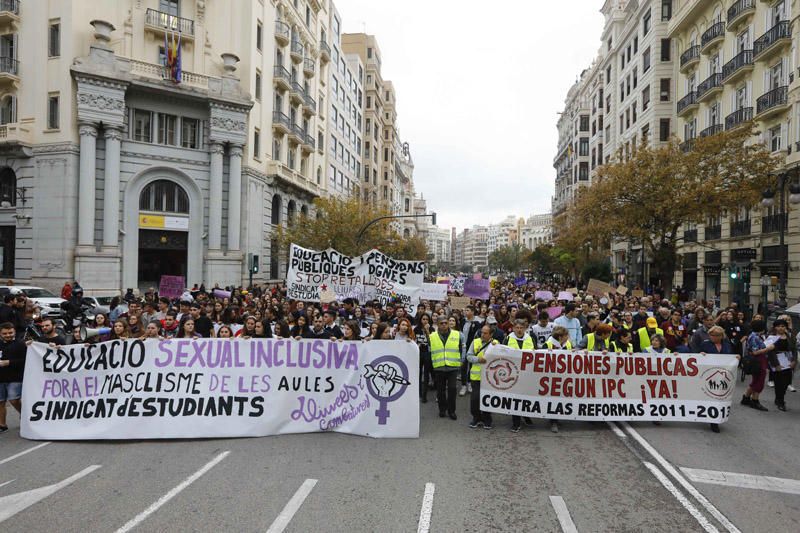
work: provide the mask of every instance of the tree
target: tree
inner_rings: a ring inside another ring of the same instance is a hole
[[[591,186],[580,190],[575,201],[561,221],[559,245],[573,252],[587,248],[604,252],[613,239],[625,240],[642,243],[653,261],[656,273],[665,291],[671,291],[673,274],[678,261],[677,250],[682,238],[679,231],[684,223],[705,223],[708,218],[756,205],[763,190],[774,185],[778,159],[770,154],[763,144],[751,141],[756,133],[751,126],[693,140],[691,149],[685,152],[675,139],[660,147],[636,146],[628,159],[605,165],[599,168],[596,180]]]
[[[515,273],[522,269],[528,261],[528,252],[518,242],[508,246],[502,246],[498,248],[490,254],[488,259],[489,267],[498,270],[508,272]]]
[[[304,247],[319,250],[333,248],[346,255],[357,256],[373,248],[377,249],[396,259],[411,260],[424,260],[427,256],[427,247],[425,241],[418,236],[403,238],[392,226],[393,219],[383,220],[371,225],[357,243],[357,237],[360,230],[371,221],[383,216],[391,215],[388,209],[361,202],[358,198],[352,197],[347,199],[329,198],[317,198],[314,202],[314,209],[307,215],[302,215],[285,226],[279,226],[277,236],[281,249],[286,250],[291,243]]]

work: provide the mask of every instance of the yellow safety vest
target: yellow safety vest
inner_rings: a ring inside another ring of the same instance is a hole
[[[621,353],[622,353],[622,350],[617,343],[612,341],[611,344],[613,348],[614,352]],[[629,353],[633,353],[633,347],[632,343],[627,344],[627,348],[626,352]]]
[[[510,335],[508,337],[508,346],[514,348],[515,346],[512,346],[511,341],[515,341],[516,349],[529,350],[534,350],[534,345],[533,340],[530,336],[526,334],[524,338],[521,347],[517,338]]]
[[[587,351],[593,351],[595,346],[596,341],[596,337],[595,333],[587,334]],[[609,340],[605,338],[604,344],[605,344],[604,348],[607,352],[609,349]]]
[[[461,367],[461,354],[459,348],[461,336],[459,332],[451,330],[445,345],[440,337],[438,331],[430,335],[430,346],[432,366],[435,369],[443,367]]]
[[[639,339],[640,343],[640,348],[643,352],[647,348],[651,346],[650,337],[646,327],[643,327],[638,330]],[[664,336],[663,330],[660,328],[656,328],[656,334]]]
[[[567,340],[565,344],[562,348],[558,349],[570,350],[572,349],[572,345],[570,340]],[[554,346],[552,341],[548,339],[545,343],[547,347],[551,350],[553,350]]]
[[[480,363],[476,362],[471,364],[470,370],[469,377],[471,381],[481,381],[481,370],[482,366]],[[483,342],[480,338],[476,338],[473,342],[473,354],[478,355],[480,351],[483,346]],[[493,338],[491,344],[494,345],[498,344],[498,340],[494,339]]]

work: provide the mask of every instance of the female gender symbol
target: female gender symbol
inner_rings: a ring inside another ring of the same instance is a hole
[[[373,360],[371,364],[367,366],[367,371],[364,376],[366,378],[367,388],[370,394],[379,404],[379,408],[375,411],[379,425],[385,425],[390,414],[390,412],[387,408],[388,403],[395,401],[403,395],[410,384],[408,369],[404,362],[399,357],[388,355]],[[374,369],[379,369],[381,365],[387,365],[391,367],[396,371],[396,375],[393,380],[398,385],[395,391],[387,396],[382,396],[379,392],[378,388],[374,382],[376,378],[384,378]]]

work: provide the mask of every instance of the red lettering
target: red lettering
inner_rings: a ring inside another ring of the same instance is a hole
[[[529,352],[524,352],[521,359],[521,371],[525,371],[528,364],[532,363],[534,358],[534,354]]]

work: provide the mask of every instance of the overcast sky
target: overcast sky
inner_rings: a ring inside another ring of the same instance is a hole
[[[334,0],[340,13],[344,31],[374,33],[381,49],[383,78],[394,82],[397,94],[399,127],[402,140],[409,142],[415,165],[415,189],[427,199],[429,210],[437,212],[439,227],[446,228],[498,222],[508,215],[528,216],[549,211],[554,187],[553,161],[557,144],[556,122],[567,92],[581,70],[589,66],[599,48],[602,29],[601,0],[505,0],[494,2],[471,0]]]

